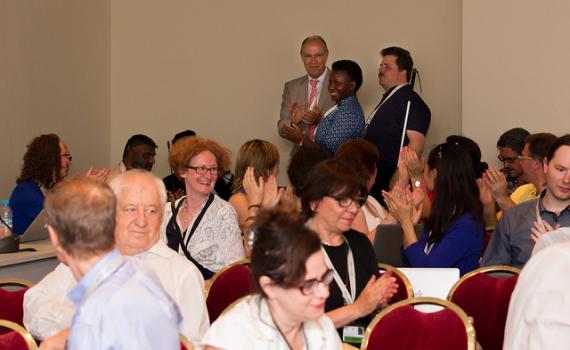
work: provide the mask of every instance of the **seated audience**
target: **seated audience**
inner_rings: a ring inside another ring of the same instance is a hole
[[[504,211],[516,205],[528,200],[535,199],[544,190],[545,176],[543,163],[552,145],[558,139],[555,135],[548,133],[539,133],[530,135],[526,138],[522,154],[518,156],[518,163],[523,173],[518,177],[526,183],[517,187],[509,197],[507,180],[504,174],[494,169],[488,169],[485,175],[484,180],[485,185],[489,190],[494,200],[491,207],[488,211],[493,215],[486,215],[492,219],[495,218],[494,208],[496,203],[501,209],[496,215],[496,219],[492,222],[493,224],[502,216]]]
[[[33,139],[28,146],[23,158],[24,162],[19,176],[16,181],[17,185],[14,189],[9,200],[13,215],[13,230],[15,234],[20,235],[24,233],[29,226],[42,210],[44,205],[44,196],[53,186],[64,179],[68,174],[72,158],[70,151],[64,142],[56,134],[44,134]],[[91,167],[85,175],[97,181],[105,181],[110,169],[95,169]]]
[[[385,273],[380,278],[374,249],[365,234],[351,230],[352,223],[360,208],[365,202],[359,176],[348,165],[336,160],[326,160],[314,166],[307,176],[302,193],[302,209],[308,220],[306,225],[319,235],[328,267],[333,270],[335,278],[330,288],[330,296],[326,301],[325,310],[337,329],[341,330],[345,326],[362,328],[362,330],[368,325],[375,311],[391,299],[397,290],[395,279],[390,273]]]
[[[402,253],[411,267],[454,267],[459,269],[461,275],[477,268],[483,241],[484,228],[482,204],[479,199],[479,191],[474,174],[473,163],[467,150],[459,144],[453,143],[444,143],[437,146],[430,152],[427,163],[428,173],[426,180],[427,189],[435,192],[431,213],[427,220],[425,229],[419,241],[416,236],[413,225],[419,218],[419,213],[416,213],[408,189],[400,190],[400,196],[396,193],[383,192],[391,214],[395,216],[401,224],[404,232]]]
[[[228,202],[235,208],[237,215],[240,228],[243,234],[246,234],[255,217],[262,206],[264,185],[266,182],[271,181],[276,189],[276,178],[279,172],[279,154],[276,146],[269,142],[262,140],[255,139],[246,142],[240,148],[236,159],[235,174],[233,193]],[[248,168],[251,174],[250,180],[263,187],[262,191],[258,192],[255,198],[248,199],[252,194],[245,191],[244,185]],[[271,203],[272,206],[277,203]]]
[[[328,87],[331,97],[336,105],[326,111],[318,123],[315,133],[315,143],[325,150],[329,155],[333,155],[341,144],[350,139],[358,139],[363,137],[364,133],[365,120],[363,112],[357,98],[356,93],[362,84],[362,70],[356,62],[348,60],[341,60],[333,63]],[[311,141],[301,141],[308,144]]]
[[[531,134],[528,131],[522,128],[513,128],[503,133],[500,137],[496,145],[499,152],[498,158],[502,163],[504,168],[500,171],[506,175],[508,185],[507,190],[509,195],[519,186],[525,183],[523,179],[520,178],[522,174],[522,169],[518,161],[518,157],[522,154],[526,138]]]
[[[385,223],[392,222],[392,217],[387,215],[387,211],[382,206],[374,197],[369,194],[376,178],[377,169],[375,164],[378,160],[379,154],[375,145],[365,140],[348,140],[340,146],[336,153],[334,158],[347,164],[360,176],[361,186],[367,190],[366,201],[359,211],[352,225],[352,229],[366,234],[373,243],[378,225]]]
[[[157,144],[148,136],[140,134],[137,134],[130,137],[125,146],[122,157],[122,161],[118,163],[115,167],[111,169],[107,182],[111,182],[116,176],[132,169],[141,169],[151,171],[155,162]]]
[[[195,266],[182,256],[168,248],[160,238],[160,228],[166,196],[163,183],[150,173],[140,170],[132,170],[116,177],[110,185],[116,197],[117,204],[115,238],[115,247],[123,256],[131,256],[145,268],[155,273],[163,288],[179,307],[184,320],[180,332],[197,345],[209,326],[209,321],[203,291],[203,278]],[[59,332],[58,337],[50,340],[52,344],[56,341],[63,346],[76,309],[75,305],[67,300],[67,294],[75,287],[76,282],[69,267],[60,263],[56,269],[45,277],[37,284],[26,292],[23,306],[25,326],[36,339],[42,340]]]
[[[297,214],[274,209],[262,212],[254,227],[255,237],[251,261],[255,284],[256,293],[242,300],[214,322],[204,338],[205,349],[341,349],[342,345],[331,320],[324,315],[325,301],[329,294],[329,285],[333,279],[333,272],[327,267],[318,236],[304,225],[304,221]]]
[[[214,186],[219,174],[225,173],[229,167],[229,151],[214,141],[197,136],[182,139],[173,145],[169,158],[171,169],[181,169],[178,174],[184,179],[186,195],[177,201],[166,204],[164,218],[161,230],[163,237],[169,247],[182,254],[196,265],[206,280],[210,279],[216,272],[226,265],[245,258],[240,229],[238,225],[235,209],[227,202],[220,198],[213,192]]]
[[[510,300],[506,322],[503,349],[507,350],[546,349],[550,350],[567,349],[570,342],[570,321],[568,317],[570,313],[570,298],[568,298],[568,272],[570,268],[570,242],[553,245],[544,249],[530,259],[520,275]]]
[[[531,228],[534,221],[546,222],[552,226],[558,224],[562,227],[570,227],[570,133],[557,139],[551,147],[544,162],[545,178],[545,189],[537,199],[526,201],[507,210],[498,222],[493,233],[482,260],[482,266],[495,265],[507,265],[522,268],[528,260],[532,251],[534,243],[531,237]]]
[[[50,239],[59,259],[78,283],[60,296],[67,296],[78,307],[72,320],[65,325],[71,327],[65,349],[180,349],[179,331],[182,321],[178,307],[163,289],[155,273],[135,259],[122,257],[115,248],[115,197],[109,187],[85,178],[60,183],[46,198],[46,216]],[[135,225],[147,220],[139,217],[150,211],[138,202],[120,210],[118,214],[130,216]],[[136,245],[148,241],[149,237],[137,232],[130,237]],[[160,205],[151,215],[160,216]],[[55,306],[51,311],[56,314],[63,310]],[[48,306],[41,304],[40,309]]]

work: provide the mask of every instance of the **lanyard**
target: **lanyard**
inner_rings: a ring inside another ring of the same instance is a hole
[[[353,254],[350,246],[348,242],[343,235],[344,240],[348,247],[347,260],[348,277],[351,291],[349,292],[344,282],[340,276],[338,272],[332,263],[325,249],[321,245],[321,249],[324,254],[325,258],[326,265],[333,271],[333,277],[338,286],[341,291],[344,300],[346,305],[353,304],[356,297],[356,287],[355,268]]]
[[[409,85],[406,83],[402,84],[401,84],[394,88],[391,92],[387,97],[387,98],[382,101],[371,113],[368,117],[366,123],[366,127],[370,124],[374,116],[379,109],[393,94],[401,88],[406,85]]]
[[[327,110],[321,119],[322,120],[324,119],[334,112],[339,108],[337,104],[331,107],[331,108]],[[319,125],[320,125],[320,121],[315,128],[314,132],[316,136],[316,134],[317,130]]]
[[[536,220],[537,224],[539,224],[544,230],[544,226],[542,218],[540,214],[539,204],[540,202],[540,198],[538,198],[536,204],[535,210]]]

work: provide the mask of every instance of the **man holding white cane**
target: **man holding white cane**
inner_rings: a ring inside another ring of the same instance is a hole
[[[385,91],[379,104],[370,115],[367,121],[367,130],[364,138],[378,146],[380,157],[377,163],[377,171],[376,182],[370,193],[378,200],[382,200],[380,190],[389,190],[389,183],[397,167],[399,153],[402,146],[407,146],[421,156],[431,118],[431,112],[427,105],[408,83],[412,75],[413,61],[409,51],[399,47],[388,47],[381,51],[382,59],[379,70],[379,84]]]

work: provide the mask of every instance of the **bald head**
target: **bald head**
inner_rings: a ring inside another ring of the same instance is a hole
[[[124,255],[135,255],[148,250],[160,239],[160,227],[162,222],[163,210],[166,200],[166,191],[163,182],[149,172],[141,170],[131,170],[113,179],[110,185],[117,199],[116,224],[115,236],[117,249]]]

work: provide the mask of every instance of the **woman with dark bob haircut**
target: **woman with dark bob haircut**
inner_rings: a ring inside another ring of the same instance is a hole
[[[324,315],[325,301],[329,294],[329,285],[333,279],[332,272],[326,265],[318,236],[307,228],[302,217],[298,214],[280,209],[269,209],[260,213],[253,229],[255,233],[251,262],[256,289],[256,293],[245,298],[214,322],[202,341],[206,349],[341,349],[342,345],[331,320]]]
[[[365,199],[360,179],[351,167],[337,160],[326,160],[314,166],[307,176],[302,193],[302,209],[307,218],[307,224],[319,236],[328,267],[333,270],[335,277],[330,288],[330,296],[326,302],[325,310],[339,332],[344,326],[367,327],[371,314],[389,300],[397,290],[395,279],[387,272],[380,279],[376,259],[372,245],[365,235],[351,229],[352,223]]]
[[[403,200],[397,198],[391,194],[384,192],[385,198],[391,213],[400,221],[404,232],[402,253],[412,267],[435,267],[458,268],[461,275],[478,268],[484,233],[483,208],[479,198],[479,189],[474,176],[475,172],[472,159],[467,149],[459,144],[446,142],[437,146],[430,152],[427,164],[428,168],[425,183],[428,190],[435,192],[431,213],[426,223],[426,227],[420,240],[417,239],[413,226],[411,203],[408,196],[403,195]]]

